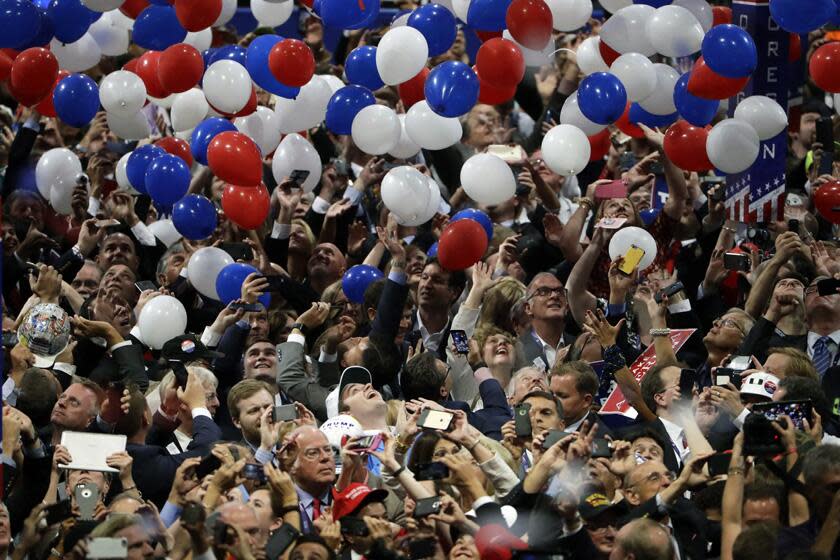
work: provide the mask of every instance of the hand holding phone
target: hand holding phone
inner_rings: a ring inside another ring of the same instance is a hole
[[[627,252],[622,258],[622,262],[618,269],[619,271],[628,276],[632,275],[638,267],[646,252],[642,248],[632,245]]]

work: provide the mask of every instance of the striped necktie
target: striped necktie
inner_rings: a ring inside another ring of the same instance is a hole
[[[828,343],[831,339],[827,336],[822,336],[813,344],[813,355],[812,360],[817,371],[821,377],[823,376],[829,367],[831,362],[831,356]]]

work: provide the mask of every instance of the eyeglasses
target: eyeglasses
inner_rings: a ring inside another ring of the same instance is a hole
[[[733,328],[738,330],[743,334],[745,334],[741,326],[735,321],[731,319],[716,319],[712,324],[716,326],[727,328]]]
[[[334,455],[332,446],[325,446],[318,448],[309,448],[302,451],[302,455],[306,460],[311,461],[319,460],[323,454],[333,458]]]
[[[546,298],[556,295],[561,299],[565,299],[565,287],[557,287],[553,288],[549,287],[541,287],[534,290],[530,297],[531,298],[537,297]]]

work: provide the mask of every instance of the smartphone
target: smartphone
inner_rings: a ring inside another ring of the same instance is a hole
[[[833,122],[831,117],[821,117],[816,122],[816,142],[822,144],[823,153],[820,162],[818,175],[833,174],[834,146]]]
[[[128,547],[126,538],[114,538],[101,537],[94,538],[89,541],[87,546],[88,550],[86,558],[91,559],[122,559],[128,557]]]
[[[738,389],[740,389],[742,382],[742,377],[740,372],[729,368],[722,367],[715,370],[715,385],[721,386],[725,386],[730,383]]]
[[[654,296],[654,298],[657,303],[661,303],[665,299],[679,292],[684,289],[684,284],[680,281],[678,281],[663,289],[658,291]]]
[[[153,290],[151,291],[157,290],[157,286],[152,282],[147,280],[143,280],[135,283],[136,290],[141,293],[147,290]]]
[[[415,518],[422,518],[432,514],[435,514],[439,512],[441,507],[441,503],[440,498],[436,496],[417,500],[413,516]]]
[[[469,347],[468,338],[464,330],[451,330],[450,333],[452,337],[453,343],[458,354],[465,355],[469,355]]]
[[[267,542],[265,552],[268,560],[278,560],[295,541],[300,534],[293,526],[284,524],[271,534]]]
[[[344,535],[356,536],[363,537],[369,535],[369,529],[363,519],[346,515],[339,519],[341,533]]]
[[[522,438],[531,438],[533,430],[530,417],[530,410],[531,406],[527,403],[525,403],[514,406],[514,419],[516,436]]]
[[[549,430],[548,434],[543,441],[542,445],[543,449],[548,449],[563,439],[568,436],[573,435],[573,432],[568,432],[561,430]]]
[[[592,445],[591,458],[608,458],[612,457],[612,449],[610,441],[604,438],[594,438]]]
[[[226,252],[236,261],[250,261],[254,259],[253,251],[248,244],[240,242],[233,243],[220,243],[219,248]]]
[[[681,369],[679,384],[679,387],[682,398],[690,398],[694,388],[697,376],[696,371],[692,369]]]
[[[286,283],[286,278],[280,275],[269,275],[265,277],[268,282],[268,291],[273,292],[277,292],[282,290]]]
[[[267,484],[267,478],[264,472],[262,465],[257,463],[245,463],[242,473],[243,477],[248,480],[255,480],[262,484]]]
[[[188,372],[186,368],[182,362],[173,360],[167,362],[171,368],[173,372],[175,379],[175,386],[184,390],[188,381]]]
[[[60,501],[45,508],[46,516],[46,523],[48,527],[62,522],[71,517],[72,514],[71,509],[71,504],[70,500],[66,499]]]
[[[617,230],[627,222],[627,218],[611,218],[603,218],[596,223],[595,227],[605,229]]]
[[[619,150],[631,140],[630,136],[620,131],[618,131],[611,135],[610,139],[613,146],[616,150]]]
[[[598,199],[627,198],[627,184],[620,180],[616,180],[609,183],[606,183],[596,186],[595,191],[595,198]]]
[[[213,529],[214,541],[214,546],[230,544],[229,526],[224,522],[219,519],[216,519]]]
[[[18,337],[16,331],[8,331],[2,333],[2,346],[8,348],[12,348],[18,344]]]
[[[751,267],[751,261],[749,255],[742,253],[728,252],[724,254],[724,267],[728,270],[749,272]]]
[[[79,519],[83,521],[89,521],[93,520],[96,506],[99,500],[100,493],[98,487],[91,483],[80,483],[75,486],[74,493],[76,504],[79,510]]]
[[[727,474],[732,456],[731,451],[727,452],[717,453],[708,458],[707,464],[709,473],[711,477],[714,477]]]
[[[818,293],[820,296],[824,296],[837,295],[840,288],[840,280],[833,278],[828,278],[821,280],[817,283]]]
[[[752,413],[759,414],[772,421],[777,420],[783,415],[790,417],[796,429],[801,431],[805,429],[805,421],[812,422],[812,404],[811,400],[799,400],[795,401],[785,401],[753,404]]]
[[[294,182],[300,188],[308,178],[310,174],[310,170],[293,170],[289,176],[290,180]]]
[[[414,474],[416,480],[440,480],[448,478],[450,474],[448,467],[444,463],[437,461],[433,462],[425,463],[420,463],[416,465]]]
[[[797,219],[789,219],[788,222],[788,231],[795,233],[799,236],[800,221]]]
[[[703,193],[708,195],[715,201],[720,203],[724,198],[724,193],[725,189],[717,189],[713,196],[709,195],[709,191],[716,186],[725,185],[725,177],[710,176],[712,177],[706,177],[701,180],[700,186]]]
[[[210,474],[214,473],[221,466],[221,462],[218,458],[211,454],[203,458],[200,463],[196,466],[195,470],[197,478],[200,480]]]
[[[350,177],[350,168],[346,160],[339,158],[334,158],[331,162],[336,172],[336,175],[346,177]]]
[[[454,416],[451,412],[441,411],[426,408],[422,411],[417,423],[419,427],[441,431],[449,431]]]
[[[282,405],[273,407],[272,418],[273,422],[284,422],[294,420],[299,418],[298,410],[294,404]]]
[[[376,434],[363,436],[356,441],[353,446],[353,449],[358,452],[367,453],[377,450],[382,440],[382,435],[380,433]]]
[[[631,247],[623,257],[622,263],[618,270],[629,277],[638,267],[642,259],[645,255],[645,251],[635,245],[631,245]]]
[[[520,163],[527,158],[527,155],[522,147],[516,144],[492,144],[487,147],[487,153],[498,157],[509,164],[515,164]]]
[[[241,309],[247,312],[256,312],[261,311],[265,308],[259,303],[254,303],[252,304],[246,303],[233,302],[228,305],[229,309],[237,310]]]
[[[182,524],[194,525],[205,522],[206,512],[202,504],[195,502],[188,502],[184,507],[181,517]]]
[[[413,560],[418,560],[426,558],[435,558],[437,551],[437,540],[434,538],[421,538],[419,539],[413,539],[408,542],[409,557]]]

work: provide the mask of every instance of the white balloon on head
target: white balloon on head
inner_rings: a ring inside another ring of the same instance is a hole
[[[592,136],[602,131],[607,126],[590,121],[581,111],[579,107],[578,92],[576,91],[565,100],[560,115],[560,123],[573,126],[581,130],[588,136]]]
[[[291,15],[294,8],[294,2],[290,1],[279,3],[269,2],[265,0],[251,0],[250,4],[252,13],[260,26],[276,27],[281,25],[287,21]]]
[[[192,46],[200,52],[203,52],[211,47],[212,43],[212,28],[207,28],[197,32],[188,32],[186,37],[183,42]]]
[[[50,49],[55,56],[59,64],[59,68],[72,72],[82,72],[91,68],[99,63],[102,55],[101,49],[93,38],[90,33],[85,33],[80,39],[75,42],[65,44],[53,38],[50,43]]]
[[[620,257],[622,257],[629,251],[632,246],[638,247],[644,251],[644,255],[640,261],[637,269],[641,271],[649,267],[653,262],[657,254],[657,246],[654,238],[648,231],[642,228],[634,226],[628,226],[620,229],[612,236],[608,248],[610,257],[613,261]]]
[[[275,97],[275,106],[274,110],[279,119],[279,125],[282,133],[288,133],[300,131],[316,127],[324,120],[328,103],[332,95],[332,91],[328,82],[324,76],[316,75],[310,81],[302,87],[296,99],[289,99],[281,97]]]
[[[497,205],[507,201],[515,195],[516,189],[516,179],[509,164],[496,155],[487,153],[479,153],[471,157],[463,164],[460,174],[461,185],[468,196],[480,204],[489,205]]]
[[[310,142],[297,133],[286,135],[280,143],[275,152],[272,162],[272,171],[275,181],[279,184],[295,170],[306,170],[311,172],[301,187],[305,193],[311,192],[320,181],[322,168],[319,154]]]
[[[384,34],[377,47],[376,54],[376,64],[380,77],[386,85],[398,85],[416,76],[424,67],[428,58],[428,44],[421,32],[412,27],[405,26],[390,29]]]
[[[200,89],[194,88],[182,93],[176,94],[172,104],[170,115],[172,126],[174,131],[179,132],[187,131],[192,129],[205,119],[209,110],[209,105],[206,100],[203,92]]]
[[[124,2],[124,0],[82,0],[82,4],[89,9],[96,12],[109,12],[118,9]]]
[[[215,62],[209,66],[205,72],[203,80],[203,90],[208,103],[218,110],[228,113],[237,113],[246,106],[250,98],[252,87],[250,76],[244,66],[234,60],[224,59]]]
[[[401,166],[390,170],[381,181],[381,197],[384,204],[389,210],[407,221],[415,221],[422,217],[427,208],[431,194],[427,180],[427,177],[411,166]]]
[[[258,106],[255,112],[246,116],[236,118],[233,122],[237,129],[253,140],[258,146],[264,156],[269,154],[275,150],[279,143],[281,138],[280,125],[280,119],[271,109],[262,106]]]
[[[460,121],[456,118],[443,117],[433,112],[426,101],[422,100],[414,104],[406,114],[405,128],[409,138],[423,149],[438,150],[450,147],[461,139],[463,131]]]
[[[639,101],[639,105],[646,111],[655,115],[669,115],[677,111],[674,101],[674,88],[680,76],[677,70],[665,64],[659,63],[655,63],[653,66],[656,73],[656,82],[653,91],[650,95]]]
[[[638,53],[626,53],[617,58],[609,69],[624,85],[629,101],[637,102],[651,95],[657,83],[657,74],[653,63],[646,57]]]
[[[190,284],[202,295],[218,301],[220,299],[216,287],[216,280],[221,270],[226,266],[234,262],[233,258],[225,251],[217,247],[202,247],[192,254],[187,264],[187,272]]]
[[[588,22],[592,15],[593,6],[591,0],[546,0],[553,17],[553,27],[559,31],[573,31],[582,27]]]
[[[211,27],[218,27],[223,26],[229,22],[232,19],[236,12],[237,6],[237,0],[222,0],[222,8],[220,13],[216,20]]]
[[[671,57],[679,57],[688,56],[699,51],[704,35],[704,31],[701,25],[692,12],[680,6],[672,5],[667,5],[656,9],[652,17],[647,21],[646,28],[648,38],[658,53]]]
[[[129,35],[127,30],[120,26],[114,24],[111,15],[114,12],[106,12],[99,19],[90,26],[88,32],[100,48],[103,55],[110,56],[119,56],[127,52],[129,44]]]
[[[182,303],[174,297],[167,295],[159,295],[149,300],[143,307],[138,318],[137,323],[143,342],[152,349],[160,349],[168,341],[185,333],[187,322],[187,313]]]
[[[387,153],[396,146],[399,141],[401,130],[400,122],[394,110],[384,105],[375,104],[363,108],[354,118],[351,128],[351,136],[357,147],[365,153],[372,155],[381,155]]]
[[[747,123],[755,129],[760,141],[768,140],[776,136],[787,128],[788,122],[787,112],[773,99],[767,96],[755,95],[741,100],[734,112],[734,118]]]
[[[706,0],[674,0],[672,5],[682,7],[690,11],[697,19],[703,29],[704,33],[709,31],[713,25],[713,9]]]
[[[554,172],[560,175],[567,176],[575,175],[583,170],[589,162],[591,151],[591,147],[587,136],[580,128],[567,124],[562,124],[553,128],[544,136],[541,146],[543,158],[547,166]]]
[[[140,140],[148,137],[151,133],[151,127],[145,115],[140,111],[130,115],[122,115],[106,113],[108,128],[118,137],[125,140]]]
[[[400,137],[396,146],[389,151],[389,154],[398,159],[406,159],[414,156],[420,151],[421,147],[409,137],[406,130],[406,114],[399,114],[398,116],[400,123]]]
[[[602,27],[600,36],[602,41],[607,45],[619,53],[638,52],[646,56],[656,55],[656,50],[650,42],[646,32],[646,24],[655,11],[654,7],[643,4],[635,4],[620,9],[614,13],[612,17],[608,18]]]
[[[75,179],[82,171],[81,163],[77,155],[67,148],[54,148],[44,153],[38,160],[36,167],[35,174],[36,185],[40,193],[45,199],[49,200],[52,187],[54,184],[63,178],[70,178]]]
[[[550,63],[553,59],[555,48],[555,40],[550,40],[544,48],[540,51],[529,49],[515,41],[507,29],[503,30],[503,38],[514,42],[519,48],[522,53],[526,66],[531,67],[539,67]]]
[[[99,96],[100,102],[105,111],[116,115],[129,116],[138,112],[145,105],[147,92],[145,85],[141,78],[135,73],[123,70],[117,70],[104,77],[99,85]]]
[[[576,61],[578,66],[583,73],[587,75],[597,72],[608,72],[609,68],[602,58],[599,49],[600,38],[595,35],[584,40],[579,46],[576,52]]]
[[[724,172],[730,174],[739,173],[746,170],[754,163],[758,156],[760,148],[760,142],[756,130],[748,123],[734,119],[725,119],[714,126],[707,137],[706,148],[709,159],[714,166]]]
[[[161,219],[154,222],[148,226],[149,229],[155,237],[161,241],[167,247],[169,247],[181,240],[182,236],[175,227],[171,219]]]
[[[115,178],[118,185],[121,189],[133,189],[133,187],[128,180],[126,168],[128,160],[131,154],[131,152],[125,154],[119,159],[115,168]]]

